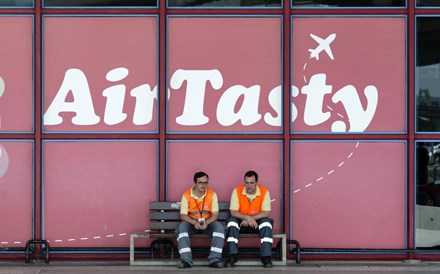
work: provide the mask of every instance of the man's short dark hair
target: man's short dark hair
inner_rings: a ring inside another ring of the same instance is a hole
[[[209,176],[204,172],[202,171],[198,171],[200,172],[196,172],[194,175],[194,183],[196,183],[198,178],[200,178],[206,176],[209,180]]]
[[[257,172],[256,172],[252,170],[248,171],[247,171],[244,176],[245,177],[250,177],[254,176],[257,183],[258,181],[258,176]]]

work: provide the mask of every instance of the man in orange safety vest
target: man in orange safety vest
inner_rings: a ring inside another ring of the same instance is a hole
[[[208,188],[209,181],[209,176],[204,172],[198,172],[194,174],[194,184],[190,189],[186,190],[182,196],[180,212],[181,222],[176,230],[176,236],[178,244],[178,250],[181,258],[181,262],[178,268],[189,268],[193,266],[191,249],[189,237],[194,234],[201,233],[211,236],[211,246],[208,258],[208,263],[209,267],[218,268],[222,268],[223,266],[220,261],[222,253],[224,241],[224,225],[217,221],[219,211],[217,194],[212,189]]]
[[[261,240],[260,253],[261,261],[264,267],[272,267],[271,257],[271,251],[273,240],[273,219],[268,217],[271,210],[271,201],[269,191],[264,187],[258,184],[258,174],[254,171],[247,171],[244,176],[244,184],[234,188],[231,196],[230,207],[231,216],[227,221],[227,229],[226,233],[228,252],[228,257],[224,267],[233,267],[238,259],[238,249],[237,245],[239,240],[239,233],[258,233]]]

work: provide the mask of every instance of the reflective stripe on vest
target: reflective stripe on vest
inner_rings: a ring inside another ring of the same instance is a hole
[[[255,196],[251,203],[250,203],[248,198],[243,192],[245,186],[241,185],[236,188],[236,190],[239,200],[239,211],[244,214],[251,216],[262,211],[262,204],[264,200],[267,190],[266,188],[261,186],[262,185],[258,185],[258,187],[260,191],[260,195],[259,196]]]
[[[207,219],[211,217],[212,215],[212,200],[214,193],[214,191],[210,189],[207,189],[205,198],[199,200],[194,198],[195,197],[191,197],[191,193],[192,189],[188,189],[184,194],[186,201],[187,199],[188,205],[188,216],[194,219],[203,218]],[[203,211],[201,213],[200,211],[203,207]]]

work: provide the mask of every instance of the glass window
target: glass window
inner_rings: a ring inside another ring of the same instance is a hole
[[[417,108],[416,117],[417,131],[428,132],[440,132],[440,31],[440,17],[418,17],[416,33],[417,37],[416,51],[417,61],[416,68],[417,78],[417,84],[415,93],[416,107]]]
[[[340,140],[336,141],[322,140],[291,141],[290,152],[291,161],[290,166],[291,173],[290,214],[292,239],[301,239],[301,245],[311,248],[396,249],[405,248],[405,237],[406,233],[405,224],[406,215],[405,210],[406,198],[406,143],[402,141],[360,141]],[[331,230],[331,237],[327,234]],[[309,220],[313,215],[313,221]]]
[[[378,7],[382,6],[397,7],[405,7],[405,0],[316,0],[312,1],[308,0],[292,0],[292,5],[300,7]]]
[[[43,0],[43,5],[46,7],[62,7],[66,6],[70,7],[81,6],[88,6],[92,7],[103,6],[108,6],[106,7],[115,6],[157,6],[157,0]]]
[[[417,0],[417,6],[431,6],[433,7],[438,6],[436,7],[440,6],[440,1],[436,0]]]
[[[282,122],[280,114],[282,103],[281,89],[282,79],[282,20],[281,16],[255,17],[246,16],[238,17],[203,17],[173,16],[167,22],[168,32],[168,67],[169,99],[167,103],[167,123],[169,132],[189,133],[202,132],[215,134],[236,133],[280,133]],[[189,70],[185,68],[197,68],[197,70]],[[206,80],[206,84],[199,84]],[[198,79],[207,79],[202,81]]]
[[[158,21],[156,16],[43,16],[44,32],[43,48],[44,59],[43,63],[44,101],[43,130],[47,132],[125,132],[157,132],[158,120],[157,92],[158,78],[157,62],[158,58],[157,27]],[[76,107],[70,108],[66,102],[69,93],[73,96]],[[76,112],[85,119],[81,121],[68,115],[71,111]],[[86,95],[91,104],[78,98],[77,92]],[[97,79],[107,79],[104,81],[98,80],[99,84],[92,86],[89,85]],[[95,112],[95,106],[100,106],[101,110]],[[11,93],[20,96],[19,92]],[[94,41],[89,43],[83,41]]]
[[[281,0],[168,0],[168,7],[252,7],[250,6],[257,7],[281,7]]]
[[[0,3],[0,7],[32,7],[33,5],[33,0],[1,0]]]
[[[291,64],[292,92],[292,132],[296,133],[317,132],[349,133],[374,132],[404,132],[406,128],[406,95],[405,26],[406,22],[404,17],[294,17],[291,24],[292,32],[292,60]]]
[[[416,145],[416,205],[416,247],[419,249],[437,249],[440,245],[439,237],[433,235],[439,235],[440,231],[440,227],[436,217],[440,215],[440,142],[438,141],[424,142],[417,142]]]

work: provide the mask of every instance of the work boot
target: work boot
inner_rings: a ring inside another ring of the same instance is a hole
[[[234,267],[234,265],[238,260],[238,258],[236,254],[230,254],[227,259],[224,265],[224,267],[228,268],[233,267]]]
[[[192,267],[189,263],[185,261],[181,261],[181,262],[178,266],[178,268],[190,268]]]
[[[209,265],[210,268],[223,268],[223,264],[222,266],[221,262],[217,262],[219,261],[215,262],[214,262],[210,264]]]
[[[271,259],[271,257],[269,256],[264,256],[262,257],[261,258],[261,262],[262,262],[264,267],[267,268],[272,268],[273,266]]]

